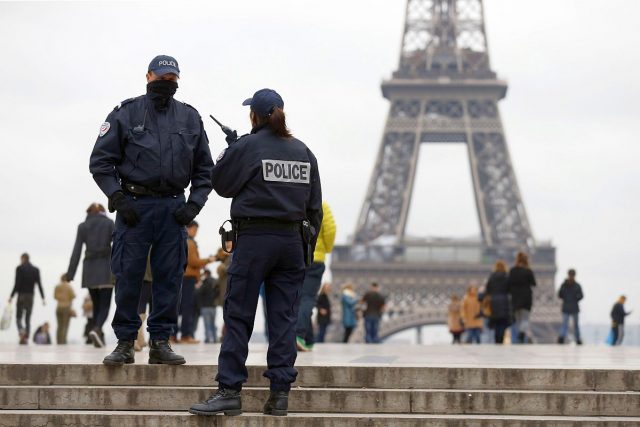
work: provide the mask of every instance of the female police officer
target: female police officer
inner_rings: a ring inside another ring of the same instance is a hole
[[[264,407],[264,414],[287,415],[288,392],[297,375],[294,365],[296,357],[295,329],[300,291],[304,280],[305,257],[309,250],[312,257],[318,230],[322,221],[321,188],[316,158],[306,145],[293,137],[287,128],[283,110],[284,102],[278,93],[270,89],[261,89],[242,104],[250,106],[251,133],[232,143],[218,158],[212,174],[212,184],[217,193],[223,197],[233,198],[231,206],[231,216],[237,235],[233,260],[228,271],[229,279],[224,304],[224,320],[227,330],[221,347],[216,380],[219,384],[219,390],[205,401],[191,407],[190,412],[202,415],[212,415],[223,411],[227,415],[241,414],[240,390],[247,379],[246,359],[248,354],[248,342],[252,332],[260,285],[265,282],[268,319],[269,345],[267,357],[268,368],[264,374],[270,381],[270,396]]]

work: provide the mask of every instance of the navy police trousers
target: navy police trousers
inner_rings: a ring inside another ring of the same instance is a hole
[[[290,230],[251,230],[240,232],[232,262],[228,271],[228,285],[224,299],[223,314],[226,330],[219,355],[217,381],[224,387],[240,390],[247,379],[247,370],[245,364],[248,353],[248,343],[252,333],[261,284],[264,280],[265,287],[269,345],[267,356],[268,369],[263,373],[271,382],[271,390],[288,392],[298,373],[294,366],[297,354],[295,335],[299,298],[304,278],[305,270],[301,232]]]
[[[152,307],[147,323],[151,340],[166,340],[173,334],[177,321],[178,307],[183,275],[187,258],[186,228],[178,223],[173,216],[175,211],[185,203],[184,195],[163,197],[135,197],[127,195],[140,216],[140,223],[133,227],[126,226],[120,214],[117,215],[112,250],[111,268],[116,279],[115,288],[116,310],[112,324],[116,337],[120,340],[135,340],[141,323],[138,308],[143,280],[147,264],[147,257],[151,248],[150,259],[153,278],[152,293]]]

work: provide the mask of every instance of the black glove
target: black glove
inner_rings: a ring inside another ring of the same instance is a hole
[[[238,132],[234,130],[227,133],[225,140],[229,146],[230,145],[235,142],[236,142],[238,138],[237,133]]]
[[[122,191],[117,191],[109,198],[109,208],[110,212],[116,211],[121,214],[126,225],[133,227],[140,222],[140,218],[138,213],[128,199],[127,199]]]
[[[192,202],[188,202],[183,206],[174,212],[174,217],[177,222],[183,225],[187,225],[199,214],[200,208],[196,203]]]

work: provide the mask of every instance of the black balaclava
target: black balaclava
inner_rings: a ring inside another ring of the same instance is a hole
[[[170,80],[155,80],[147,83],[147,94],[153,103],[156,110],[161,110],[167,108],[169,101],[175,93],[178,87],[178,83]]]

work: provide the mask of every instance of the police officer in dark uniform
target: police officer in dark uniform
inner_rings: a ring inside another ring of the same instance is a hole
[[[102,125],[90,159],[90,170],[99,187],[109,197],[109,211],[117,211],[111,262],[112,271],[116,278],[115,293],[116,310],[112,325],[118,340],[117,348],[103,360],[106,365],[120,365],[134,362],[134,344],[141,321],[138,312],[138,304],[149,252],[154,283],[152,289],[153,306],[147,322],[150,335],[149,364],[183,364],[186,360],[173,352],[168,341],[177,321],[177,310],[187,255],[187,234],[185,225],[192,221],[203,207],[212,188],[211,175],[213,164],[203,123],[196,109],[173,98],[178,86],[179,70],[178,63],[173,57],[161,55],[154,58],[149,65],[147,76],[147,94],[124,101],[113,110]],[[184,189],[191,184],[189,199],[185,202]]]
[[[269,339],[267,359],[268,368],[263,375],[270,380],[270,396],[262,412],[272,415],[287,415],[288,393],[298,373],[294,367],[296,358],[295,327],[300,293],[305,271],[305,253],[312,257],[322,217],[321,186],[316,158],[306,145],[292,136],[286,126],[282,97],[273,90],[263,88],[242,104],[251,106],[250,117],[253,128],[251,133],[232,143],[218,158],[212,177],[213,187],[219,195],[233,199],[231,206],[231,217],[237,236],[232,262],[228,270],[228,284],[224,304],[224,321],[227,329],[220,351],[216,380],[219,384],[218,391],[205,401],[191,406],[190,413],[202,415],[212,415],[223,411],[227,415],[241,414],[240,390],[247,379],[246,359],[248,354],[248,342],[252,332],[261,282],[265,284]]]

